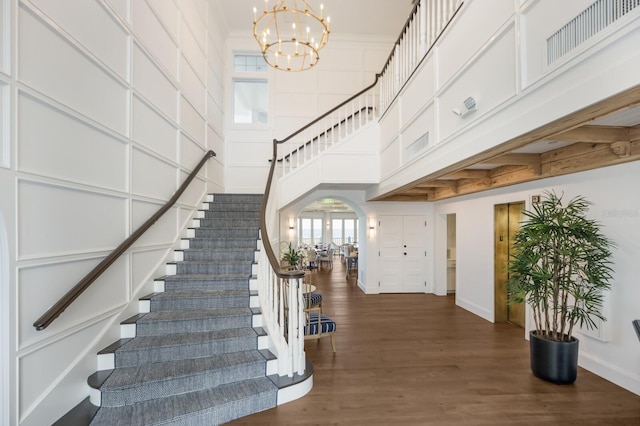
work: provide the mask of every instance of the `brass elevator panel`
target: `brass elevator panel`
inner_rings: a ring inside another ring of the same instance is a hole
[[[508,305],[508,294],[506,282],[509,278],[508,267],[511,253],[513,249],[513,240],[520,227],[520,223],[522,219],[525,206],[524,202],[502,204],[494,206],[494,280],[495,322],[511,322],[524,328],[525,322],[525,317],[524,304]]]

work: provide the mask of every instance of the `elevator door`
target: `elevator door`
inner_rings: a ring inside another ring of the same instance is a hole
[[[513,240],[520,227],[520,223],[523,217],[523,213],[525,206],[525,202],[514,202],[495,206],[494,217],[494,252],[495,302],[495,322],[509,322],[524,327],[525,325],[525,319],[524,304],[508,304],[509,297],[506,282],[509,278],[508,266],[513,247]]]

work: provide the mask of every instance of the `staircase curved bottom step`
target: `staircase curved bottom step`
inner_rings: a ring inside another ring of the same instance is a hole
[[[307,359],[305,373],[302,375],[297,375],[291,378],[287,377],[269,376],[270,381],[277,387],[276,405],[282,405],[291,402],[304,396],[313,388],[313,365]],[[98,412],[105,409],[94,406],[88,397],[52,425],[53,426],[86,426],[90,425],[110,424],[104,422],[101,424],[99,418],[106,414],[105,412],[98,416]],[[181,419],[182,423],[162,423],[163,425],[195,424],[199,421],[203,421],[206,419],[196,416]],[[131,421],[131,417],[127,417],[124,424],[136,424]],[[211,422],[210,417],[206,423],[199,423],[209,425],[216,424]],[[255,413],[255,412],[245,414],[236,418]],[[273,407],[268,407],[263,409],[267,409]],[[91,423],[94,418],[95,422]],[[232,418],[225,421],[233,420]]]
[[[141,402],[121,407],[102,407],[97,412],[91,423],[92,426],[110,426],[120,424],[127,424],[133,426],[169,425],[196,425],[203,424],[212,425],[221,424],[247,415],[275,407],[277,402],[277,388],[268,378],[262,377],[241,382],[237,382],[209,389]]]

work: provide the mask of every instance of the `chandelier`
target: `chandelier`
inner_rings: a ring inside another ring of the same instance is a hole
[[[323,4],[320,5],[320,12],[318,13],[310,7],[307,0],[277,0],[273,6],[269,7],[269,0],[265,0],[264,12],[260,15],[255,7],[253,8],[254,16],[254,36],[259,45],[263,56],[268,65],[278,70],[287,71],[303,71],[314,67],[319,59],[318,51],[328,43],[330,18],[323,18]]]

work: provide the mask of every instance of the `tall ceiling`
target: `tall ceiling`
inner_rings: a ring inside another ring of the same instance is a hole
[[[627,162],[640,160],[640,85],[631,89],[551,123],[458,163],[443,168],[439,171],[377,197],[375,201],[433,201],[544,178],[583,171]],[[414,0],[308,0],[311,6],[317,9],[322,2],[326,15],[331,16],[331,38],[369,37],[381,42],[395,42],[414,4]],[[264,8],[264,0],[208,0],[216,4],[223,14],[230,34],[252,36],[253,7]]]
[[[320,4],[324,5],[325,14],[331,17],[331,38],[354,37],[372,37],[384,41],[392,42],[396,40],[413,6],[413,0],[308,0],[310,6],[319,11]],[[253,6],[260,10],[264,8],[264,0],[210,0],[222,11],[230,34],[246,34],[252,37]],[[271,5],[275,0],[269,0]],[[289,0],[291,4],[295,0]],[[297,0],[300,4],[303,0]]]

